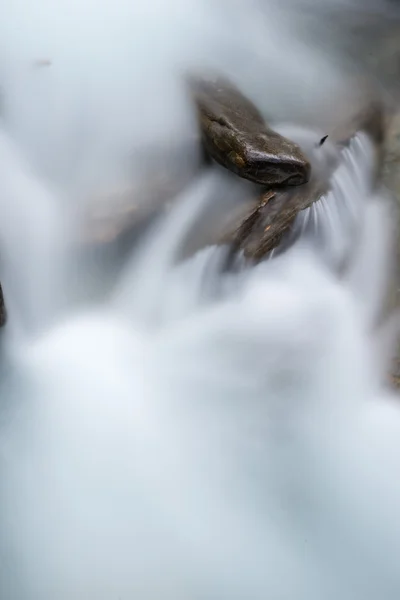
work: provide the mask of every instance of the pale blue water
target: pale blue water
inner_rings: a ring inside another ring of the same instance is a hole
[[[42,28],[38,29],[39,4],[22,16],[18,2],[7,14],[8,24],[22,25],[2,39],[15,63],[3,59],[16,103],[0,144],[0,253],[11,322],[3,337],[0,401],[0,598],[7,600],[216,599],[363,600],[398,599],[400,588],[397,558],[400,544],[399,517],[400,408],[385,381],[398,323],[380,319],[391,271],[394,222],[390,200],[384,190],[371,191],[372,150],[368,139],[359,134],[339,158],[339,168],[331,169],[332,146],[312,160],[332,182],[332,190],[316,207],[299,216],[291,249],[253,269],[224,274],[224,248],[207,247],[183,263],[174,262],[180,243],[218,192],[229,205],[228,183],[216,173],[195,182],[165,221],[160,221],[127,262],[108,295],[100,300],[91,292],[90,274],[73,262],[71,252],[82,217],[80,210],[86,193],[116,181],[124,171],[119,162],[132,141],[158,132],[144,126],[150,104],[158,117],[172,115],[160,133],[190,126],[190,110],[182,99],[183,114],[174,103],[179,96],[172,74],[185,49],[188,62],[207,59],[193,31],[212,32],[218,22],[208,20],[209,5],[175,3],[179,25],[186,24],[181,41],[161,2],[145,7],[127,4],[100,8],[71,4],[64,29],[53,29],[60,12],[42,4]],[[294,104],[299,117],[312,111],[301,95],[313,91],[311,75],[340,80],[340,76],[300,40],[289,42],[281,60],[272,105],[276,105],[288,81],[302,89]],[[89,87],[93,104],[92,137],[84,154],[87,162],[75,171],[70,161],[77,133],[72,124]],[[28,58],[52,55],[55,51],[53,79],[39,85],[25,69]],[[159,49],[138,59],[148,37],[139,35],[143,26],[163,34]],[[296,75],[291,56],[301,48],[310,57],[308,82]],[[87,288],[85,305],[76,306],[70,275],[74,267]],[[126,47],[137,60],[130,76],[123,60]],[[305,146],[320,132],[298,130]],[[150,74],[163,70],[163,79],[153,85]],[[76,101],[61,107],[66,89]],[[153,95],[168,82],[168,91],[161,99]],[[130,30],[126,22],[131,10],[137,11]],[[263,29],[260,25],[253,48],[258,48]],[[73,48],[67,43],[73,30],[77,37]],[[77,86],[87,72],[88,87]],[[311,99],[318,106],[321,99],[316,90]],[[141,86],[144,71],[150,88]],[[99,143],[98,154],[88,152]]]

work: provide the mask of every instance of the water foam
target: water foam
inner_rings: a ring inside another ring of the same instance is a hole
[[[359,238],[364,243],[345,279],[339,279],[309,246],[297,245],[280,257],[241,274],[229,285],[230,274],[221,275],[212,256],[223,251],[212,247],[178,267],[169,258],[155,274],[161,276],[158,303],[173,307],[172,313],[143,322],[143,303],[121,303],[120,293],[103,306],[68,315],[48,330],[9,342],[3,379],[2,455],[2,597],[14,598],[157,598],[196,597],[263,598],[276,595],[293,599],[326,597],[359,598],[395,597],[400,587],[395,561],[399,537],[396,525],[397,499],[400,491],[396,479],[399,411],[382,384],[381,342],[374,326],[376,297],[359,285],[364,280],[383,294],[382,272],[387,274],[386,232],[387,205],[382,197],[370,198],[362,204],[363,230],[372,222],[377,235]],[[144,247],[134,261],[152,269],[157,243],[161,258],[169,257],[205,198],[194,194],[173,212],[162,234]],[[218,293],[204,301],[199,281],[206,268],[214,269],[214,279],[228,278]],[[146,270],[138,271],[137,290],[146,285]],[[186,296],[180,311],[169,298]],[[372,242],[377,260],[371,265],[367,248]],[[153,283],[149,302],[155,305]],[[131,279],[130,268],[121,277]]]
[[[14,325],[3,336],[0,437],[0,596],[8,600],[108,600],[112,598],[168,599],[257,598],[374,600],[399,597],[400,581],[396,562],[400,543],[397,518],[400,409],[384,383],[391,340],[377,324],[390,272],[391,214],[384,195],[369,190],[369,142],[361,136],[354,140],[337,175],[338,187],[315,209],[325,237],[315,239],[311,232],[281,256],[238,274],[220,272],[224,248],[207,248],[184,263],[175,264],[176,250],[196,216],[224,186],[216,177],[197,182],[166,221],[160,222],[122,273],[113,294],[90,307],[59,311],[59,286],[69,298],[63,266],[68,247],[69,225],[75,218],[75,190],[104,165],[108,182],[119,173],[119,159],[129,140],[122,125],[129,121],[128,101],[117,119],[117,107],[104,132],[99,127],[100,151],[77,172],[65,169],[72,147],[58,115],[56,143],[42,120],[34,122],[41,103],[36,96],[33,113],[25,112],[28,98],[21,97],[6,128],[17,142],[18,152],[13,152],[6,136],[1,147],[0,207],[2,218],[0,242]],[[106,90],[110,80],[100,75],[109,48],[102,50],[93,75],[94,91]],[[49,13],[47,37],[61,53],[54,13]],[[329,228],[323,214],[336,209],[347,216],[342,224]],[[66,58],[68,75],[60,89],[76,91],[76,73]],[[28,213],[26,236],[21,234],[22,209],[41,207]],[[51,186],[56,180],[70,202],[68,209]],[[123,93],[124,68],[110,78]],[[23,153],[35,155],[36,169],[24,165]],[[343,267],[339,276],[327,257],[340,258]],[[98,103],[94,131],[100,126],[103,104]],[[73,4],[70,25],[79,22],[79,10]],[[86,48],[85,27],[75,53]],[[38,37],[22,48],[37,51]],[[122,66],[122,41],[114,64]],[[309,69],[316,75],[320,61],[316,57]],[[87,71],[91,49],[81,62]],[[138,135],[151,134],[136,123]],[[50,136],[39,139],[42,127]],[[94,38],[102,41],[101,26]],[[14,58],[21,58],[13,42]]]

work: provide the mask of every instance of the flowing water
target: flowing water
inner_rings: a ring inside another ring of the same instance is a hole
[[[359,133],[338,157],[339,167],[330,172],[332,147],[315,159],[332,182],[332,192],[298,217],[288,250],[253,268],[225,269],[226,248],[207,247],[183,262],[175,261],[182,243],[217,196],[229,203],[232,183],[217,171],[196,179],[167,217],[160,218],[136,247],[106,295],[92,294],[91,277],[72,250],[81,217],[80,204],[85,194],[127,176],[126,156],[130,143],[169,139],[193,127],[190,110],[180,93],[176,71],[191,64],[221,63],[245,80],[246,60],[234,70],[227,47],[238,57],[246,47],[255,70],[246,80],[256,96],[261,93],[259,66],[263,63],[274,86],[268,103],[275,119],[320,127],[330,117],[313,74],[338,88],[347,81],[340,69],[302,41],[292,39],[294,27],[271,1],[265,30],[250,5],[243,14],[240,2],[233,3],[225,30],[220,19],[227,5],[175,1],[166,9],[162,3],[97,5],[71,3],[63,12],[48,4],[11,5],[5,18],[1,71],[7,98],[0,148],[0,237],[1,273],[10,319],[2,340],[0,401],[0,597],[5,600],[143,600],[212,599],[359,600],[398,599],[399,593],[400,407],[386,385],[386,372],[397,329],[397,319],[385,320],[383,306],[392,271],[393,212],[385,190],[371,190],[372,148],[369,138]],[[50,69],[31,70],[31,61],[49,57],[54,61]],[[309,59],[301,74],[291,58],[298,52]],[[240,14],[243,18],[241,40],[229,38]],[[73,287],[87,287],[85,299],[76,303]],[[274,49],[277,23],[286,51]],[[296,100],[284,93],[296,88]]]

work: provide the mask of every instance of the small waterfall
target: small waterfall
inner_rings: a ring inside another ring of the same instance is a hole
[[[389,323],[382,308],[391,279],[395,237],[391,200],[385,190],[371,184],[373,164],[371,140],[359,132],[341,152],[329,143],[314,159],[316,168],[332,184],[329,193],[299,215],[283,250],[254,267],[225,271],[225,247],[209,246],[182,261],[178,252],[203,212],[219,200],[228,210],[237,188],[217,172],[195,179],[168,213],[157,220],[130,255],[110,292],[99,299],[90,293],[90,274],[75,258],[76,229],[80,228],[83,190],[112,183],[121,172],[130,142],[184,136],[191,124],[190,111],[179,90],[177,71],[199,62],[235,66],[227,50],[238,41],[232,29],[243,7],[234,2],[225,22],[219,22],[227,4],[176,0],[167,8],[155,0],[146,5],[120,1],[111,6],[72,3],[63,15],[65,30],[60,26],[59,7],[13,5],[7,13],[8,28],[1,44],[11,52],[0,66],[15,102],[0,137],[0,237],[1,272],[11,323],[2,336],[0,399],[0,597],[9,600],[164,600],[191,599],[396,600],[400,595],[398,506],[400,499],[400,410],[397,398],[386,386],[387,363],[398,327],[397,316]],[[257,1],[244,14],[242,43],[257,59],[237,68],[238,79],[254,68],[247,81],[257,97],[260,64],[273,69],[270,107],[283,132],[290,103],[303,145],[316,133],[302,118],[320,105],[318,75],[341,87],[340,72],[301,39],[282,36],[285,51],[259,46],[262,33],[286,22],[275,2],[269,2],[271,20],[264,28]],[[50,55],[60,71],[31,100],[20,91],[23,70],[14,81],[12,68],[24,68],[26,56]],[[76,171],[71,167],[80,131],[68,130],[68,123],[75,123],[82,73],[89,73],[81,100],[99,152],[90,153]],[[69,89],[75,101],[49,120],[39,107],[45,87],[58,93]],[[84,304],[74,302],[74,268],[89,288]],[[310,58],[303,72],[293,76],[293,54]],[[250,25],[259,16],[252,47]],[[285,97],[289,82],[300,93]],[[94,114],[87,113],[90,88]],[[301,99],[309,84],[309,104]],[[201,33],[211,44],[203,48]],[[272,110],[285,98],[280,112]],[[78,37],[71,48],[71,31]]]

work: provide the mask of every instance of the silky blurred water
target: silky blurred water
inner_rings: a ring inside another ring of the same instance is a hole
[[[7,100],[0,142],[0,240],[1,274],[10,320],[2,336],[0,406],[0,596],[6,600],[239,599],[397,599],[400,592],[397,558],[400,547],[399,516],[400,408],[386,384],[388,366],[397,333],[397,319],[386,320],[383,307],[393,268],[394,219],[389,194],[371,184],[373,149],[370,140],[360,132],[343,151],[329,145],[313,158],[315,169],[331,182],[331,191],[314,206],[298,216],[288,250],[253,268],[225,269],[226,248],[206,247],[184,261],[177,260],[182,244],[217,196],[229,207],[233,183],[216,170],[194,179],[169,214],[156,221],[128,258],[110,290],[100,298],[91,291],[91,275],[76,260],[74,249],[84,195],[129,177],[129,149],[184,137],[195,125],[177,74],[194,65],[223,67],[247,85],[254,98],[263,98],[274,120],[291,129],[306,149],[332,114],[324,100],[330,89],[347,89],[347,79],[337,65],[299,37],[293,39],[294,21],[274,3],[249,5],[199,2],[169,3],[57,4],[10,5],[0,26],[2,54],[0,71]],[[88,290],[84,302],[76,303],[73,289],[77,281]],[[53,64],[33,68],[31,62],[49,58]],[[299,52],[306,61],[299,70]]]

